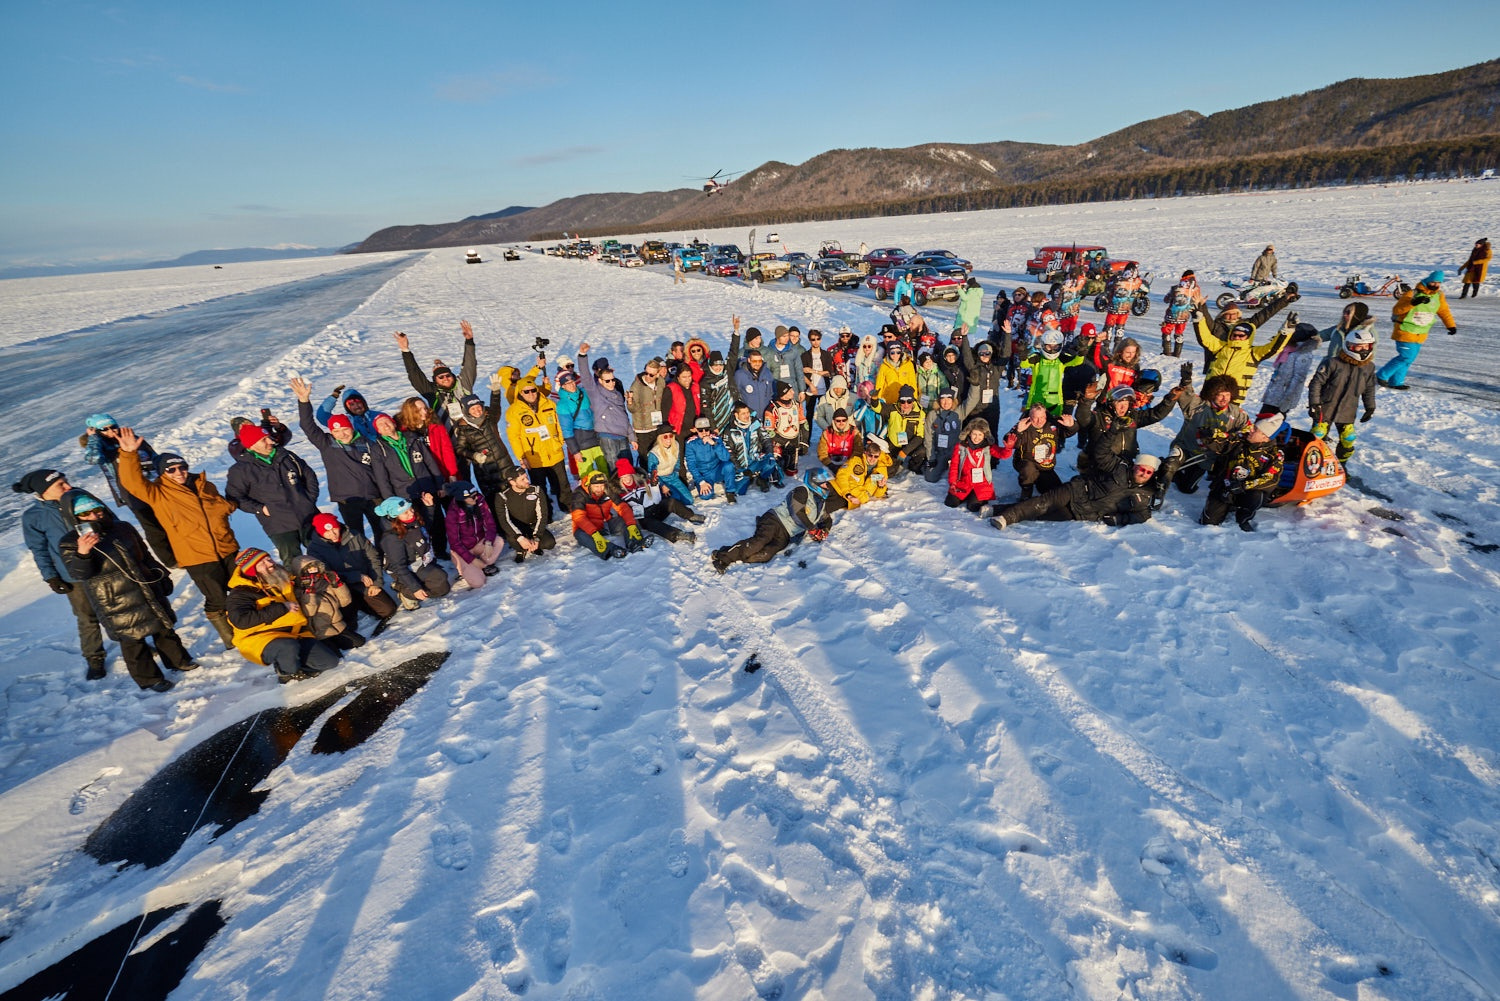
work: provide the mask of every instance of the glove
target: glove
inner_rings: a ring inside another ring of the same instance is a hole
[[[337,398],[341,395],[343,391],[346,387],[345,384],[339,384],[331,390],[331,395]]]
[[[807,531],[808,537],[814,541],[820,543],[824,541],[828,536],[828,531],[821,528],[812,528]]]
[[[1413,296],[1412,301],[1413,306],[1423,305],[1431,302],[1431,297],[1420,293]]]
[[[1365,423],[1371,420],[1374,414],[1374,410],[1366,410],[1359,420],[1360,423]]]
[[[1456,335],[1457,331],[1457,327],[1450,327],[1446,329],[1449,336]]]
[[[609,544],[607,539],[601,532],[594,532],[591,537],[594,546],[597,552],[602,555],[605,554]]]
[[[1191,386],[1193,375],[1193,362],[1183,363],[1180,367],[1180,376],[1179,385],[1185,389]]]
[[[649,546],[649,541],[644,538],[638,526],[632,525],[627,527],[627,543],[626,548],[631,552],[639,552]]]
[[[1319,421],[1315,424],[1312,430],[1314,437],[1320,439],[1325,439],[1329,431],[1329,423]]]
[[[74,589],[72,584],[63,580],[59,577],[51,577],[46,579],[46,582],[54,593],[61,594],[68,594]]]

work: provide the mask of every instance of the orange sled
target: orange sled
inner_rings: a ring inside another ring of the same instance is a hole
[[[1273,505],[1303,504],[1338,491],[1346,484],[1346,475],[1343,465],[1335,456],[1334,445],[1313,436],[1310,432],[1284,425],[1275,437],[1281,448],[1285,459],[1280,482],[1269,503]]]

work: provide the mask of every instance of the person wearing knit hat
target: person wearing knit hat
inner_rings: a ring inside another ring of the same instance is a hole
[[[1481,287],[1486,278],[1489,264],[1492,258],[1492,249],[1488,238],[1479,238],[1459,272],[1462,283],[1461,299],[1467,298],[1472,290],[1473,294],[1477,299]]]
[[[1210,489],[1200,519],[1200,524],[1219,526],[1232,509],[1241,530],[1248,532],[1255,531],[1254,517],[1278,486],[1284,460],[1283,453],[1272,438],[1280,429],[1284,420],[1278,413],[1252,424],[1217,456],[1209,474]]]
[[[71,513],[64,514],[60,499],[72,489],[65,474],[56,469],[42,468],[29,471],[12,484],[13,492],[33,495],[34,501],[22,512],[21,521],[24,542],[42,579],[53,592],[67,598],[76,620],[81,652],[86,662],[86,676],[90,681],[105,677],[105,647],[97,616],[83,589],[77,587],[63,560],[60,544],[71,528]]]
[[[426,401],[441,423],[449,427],[464,416],[460,400],[474,392],[477,373],[474,333],[471,325],[465,319],[460,325],[464,340],[463,357],[458,374],[440,360],[435,359],[430,376],[423,372],[410,348],[409,338],[402,332],[395,333],[394,338],[401,352],[403,365],[411,385]]]
[[[318,406],[315,411],[315,418],[322,426],[331,428],[330,422],[334,415],[334,408],[342,394],[344,414],[354,431],[367,441],[372,440],[375,434],[372,423],[373,416],[366,398],[358,390],[350,389],[346,393],[342,385],[336,387]]]
[[[345,523],[360,531],[362,524],[368,525],[370,538],[378,538],[382,527],[381,520],[373,513],[379,492],[371,464],[370,441],[359,433],[348,415],[332,415],[327,419],[327,432],[317,423],[311,404],[311,384],[295,377],[290,384],[298,400],[300,426],[303,433],[321,456],[326,474],[328,498],[336,504]]]
[[[241,552],[235,560],[236,569],[230,581],[227,614],[233,629],[233,644],[248,661],[273,667],[279,682],[285,683],[314,678],[321,672],[337,666],[342,655],[341,650],[314,638],[309,622],[297,602],[290,573],[262,550],[251,547]]]
[[[331,514],[318,514],[311,519],[312,534],[307,544],[307,555],[317,559],[344,581],[350,589],[352,608],[382,620],[382,625],[376,627],[375,632],[381,631],[384,622],[397,612],[396,600],[384,589],[385,575],[382,558],[377,547],[358,531],[347,527]]]
[[[224,496],[241,510],[255,515],[285,563],[298,554],[310,531],[309,519],[318,512],[319,480],[312,468],[293,451],[276,446],[272,437],[260,426],[248,424],[240,428],[239,441],[243,449],[228,472]]]
[[[673,543],[696,544],[696,534],[690,530],[684,530],[670,524],[667,519],[674,515],[695,524],[702,524],[706,519],[662,487],[661,483],[639,475],[626,458],[617,459],[616,475],[620,501],[629,506],[639,528]]]
[[[1407,390],[1407,374],[1415,361],[1430,330],[1440,319],[1450,336],[1457,333],[1457,327],[1441,288],[1447,276],[1440,270],[1431,273],[1397,300],[1391,314],[1393,324],[1392,339],[1395,343],[1396,355],[1376,372],[1377,384],[1386,388]]]

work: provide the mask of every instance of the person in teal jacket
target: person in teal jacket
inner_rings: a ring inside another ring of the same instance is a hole
[[[984,292],[977,279],[970,276],[959,296],[953,332],[957,334],[961,333],[977,339],[976,331],[978,330],[983,301]]]

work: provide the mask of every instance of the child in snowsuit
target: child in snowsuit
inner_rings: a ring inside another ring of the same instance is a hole
[[[1338,356],[1323,361],[1313,376],[1308,388],[1309,410],[1314,422],[1313,433],[1319,438],[1326,438],[1331,425],[1336,426],[1340,437],[1335,456],[1346,464],[1355,452],[1357,434],[1355,424],[1357,409],[1363,403],[1363,416],[1358,418],[1360,423],[1368,422],[1375,413],[1376,381],[1373,363],[1375,336],[1368,327],[1360,327],[1349,333]]]

